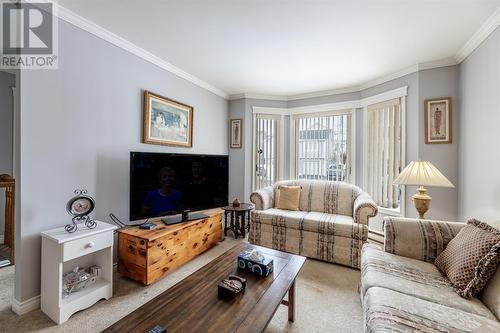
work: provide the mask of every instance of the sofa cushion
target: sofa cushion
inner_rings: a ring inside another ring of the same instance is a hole
[[[303,225],[302,229],[305,230],[325,234],[334,235],[357,239],[366,240],[368,236],[368,228],[360,224],[354,223],[353,217],[349,216],[316,212],[308,212],[303,219]]]
[[[436,259],[435,264],[443,274],[447,276],[456,288],[460,296],[467,297],[474,296],[480,292],[495,273],[500,257],[500,231],[492,227],[485,223],[472,219],[468,223],[449,243],[446,248]]]
[[[362,190],[354,185],[340,182],[309,180],[291,180],[278,182],[274,186],[275,189],[282,185],[293,185],[302,186],[302,189],[300,197],[299,208],[302,211],[310,211],[323,212],[331,214],[338,214],[342,215],[353,216],[353,204],[355,200],[362,192]]]
[[[284,210],[276,208],[271,208],[266,210],[260,211],[255,210],[251,212],[252,220],[253,223],[260,223],[264,224],[281,226],[293,229],[301,230],[302,219],[306,216],[307,212],[301,211],[294,211]]]
[[[368,235],[368,229],[366,225],[353,223],[353,218],[349,216],[331,214],[315,212],[292,211],[273,208],[262,211],[252,211],[252,221],[258,223],[283,227],[300,230],[305,230],[322,234],[332,235],[354,239],[362,240],[366,240]]]
[[[486,332],[500,332],[500,324],[498,321],[450,307],[425,300],[392,290],[378,287],[372,287],[367,292],[363,300],[363,308],[366,332]]]
[[[469,300],[461,297],[457,294],[448,279],[442,276],[438,270],[433,264],[418,260],[395,255],[385,252],[373,247],[371,244],[365,244],[362,251],[361,268],[362,272],[361,289],[362,295],[365,295],[370,288],[377,287],[381,287],[392,290],[427,301],[459,309],[463,311],[487,317],[491,319],[495,319],[495,317],[479,299],[475,298]]]
[[[299,203],[301,190],[301,186],[294,186],[280,185],[275,191],[276,193],[275,198],[276,208],[295,211],[299,211]]]

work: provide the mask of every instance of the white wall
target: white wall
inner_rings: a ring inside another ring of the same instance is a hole
[[[65,225],[71,220],[65,209],[65,204],[72,195],[75,188],[85,188],[97,199],[95,218],[107,221],[110,211],[127,222],[129,201],[129,151],[141,151],[228,154],[228,101],[209,92],[63,21],[59,21],[59,70],[26,70],[21,73],[21,197],[20,234],[23,241],[20,245],[16,281],[19,286],[15,296],[20,302],[40,293],[40,232],[46,229]],[[194,112],[193,149],[141,144],[142,112],[142,89],[148,90],[193,106]]]
[[[13,174],[13,96],[11,87],[15,87],[15,75],[13,74],[0,71],[0,174]],[[4,216],[5,198],[5,192],[2,188],[0,191],[0,235],[4,235],[5,214]]]
[[[493,221],[500,220],[500,174],[499,170],[500,162],[500,28],[498,28],[461,64],[460,79],[460,92],[462,99],[461,125],[460,132],[460,177],[459,206],[459,216],[463,220],[473,217],[487,221]]]

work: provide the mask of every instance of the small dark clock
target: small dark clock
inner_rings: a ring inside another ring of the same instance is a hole
[[[69,200],[66,206],[66,209],[69,214],[73,216],[72,223],[65,226],[65,230],[70,233],[75,232],[78,227],[77,223],[85,222],[85,226],[91,229],[95,228],[97,224],[94,220],[90,219],[89,214],[94,210],[95,206],[95,202],[93,198],[87,195],[87,190],[81,189],[83,190],[78,189],[74,191],[76,195]]]

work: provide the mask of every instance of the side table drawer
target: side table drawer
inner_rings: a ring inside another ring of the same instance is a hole
[[[78,257],[92,253],[98,251],[107,247],[111,247],[113,243],[113,234],[114,233],[110,232],[103,233],[79,239],[73,241],[69,241],[63,244],[63,261],[68,261]]]

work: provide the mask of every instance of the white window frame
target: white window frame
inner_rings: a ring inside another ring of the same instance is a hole
[[[400,97],[401,109],[401,159],[402,167],[406,166],[406,114],[407,110],[406,105],[406,100],[408,89],[408,85],[400,88],[396,89],[363,99],[362,98],[361,103],[363,110],[363,161],[365,161],[363,167],[363,187],[368,189],[368,163],[365,163],[368,159],[368,106]],[[401,200],[398,208],[394,209],[383,207],[378,207],[380,213],[392,216],[405,216],[406,208],[405,210],[406,202],[406,191],[405,186],[401,186]]]
[[[288,114],[287,109],[278,108],[274,108],[252,107],[253,118],[252,137],[252,174],[251,181],[252,191],[256,191],[256,178],[255,173],[257,146],[257,138],[255,134],[255,131],[257,127],[257,118],[277,119],[277,150],[278,148],[277,157],[277,170],[276,181],[283,180],[284,170],[285,139],[284,122],[284,117]]]
[[[350,183],[356,184],[356,109],[354,108],[349,109],[325,110],[318,108],[309,108],[306,112],[300,111],[300,109],[292,113],[290,119],[290,175],[298,179],[298,167],[299,157],[297,153],[297,143],[298,145],[297,130],[295,124],[297,119],[311,118],[316,117],[327,116],[350,115],[350,119],[351,125],[349,129],[350,161],[350,168],[349,173]]]

